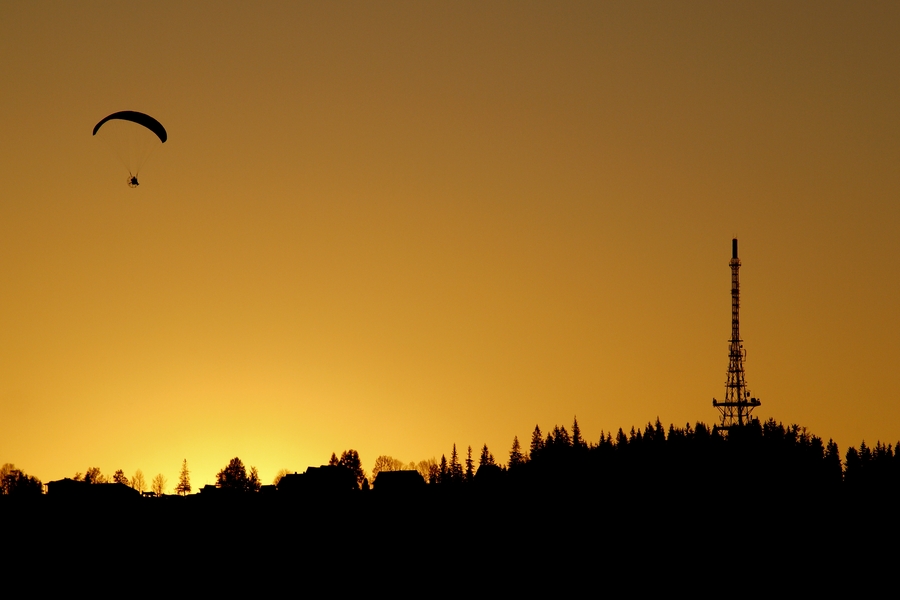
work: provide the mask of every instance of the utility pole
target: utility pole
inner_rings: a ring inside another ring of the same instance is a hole
[[[721,415],[721,422],[713,428],[719,431],[727,432],[736,427],[740,427],[751,423],[751,413],[753,409],[761,404],[759,399],[751,397],[747,387],[743,363],[746,357],[739,331],[739,312],[740,304],[739,271],[741,263],[738,257],[738,241],[735,237],[732,241],[732,257],[729,263],[732,273],[732,336],[730,341],[729,364],[725,386],[725,397],[723,401],[718,401],[713,397],[713,406],[717,408]]]

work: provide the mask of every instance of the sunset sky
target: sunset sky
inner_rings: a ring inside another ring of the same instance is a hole
[[[485,443],[504,462],[515,434],[526,444],[534,427],[570,426],[576,414],[586,438],[659,419],[665,424],[716,423],[728,364],[731,238],[739,238],[747,382],[762,404],[753,415],[801,425],[841,446],[900,440],[900,392],[895,384],[900,356],[900,2],[266,2],[0,2],[0,458],[47,482],[87,470],[163,473],[173,484],[186,458],[195,488],[210,482],[234,455],[257,467],[265,484],[282,468],[301,471],[351,447],[358,450],[368,472],[380,453],[413,462]],[[141,170],[138,190],[125,186],[127,172],[90,131],[102,117],[119,110],[144,111],[162,121],[170,135]]]

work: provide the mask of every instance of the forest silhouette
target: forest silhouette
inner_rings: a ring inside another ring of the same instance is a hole
[[[0,512],[8,517],[7,533],[51,549],[61,561],[84,542],[73,524],[105,523],[140,533],[141,543],[129,549],[129,557],[154,565],[178,555],[187,561],[197,552],[218,564],[238,560],[264,567],[292,568],[299,559],[335,575],[342,572],[330,556],[382,562],[387,556],[417,564],[426,557],[449,562],[474,553],[486,554],[511,585],[528,588],[530,573],[522,570],[527,564],[543,572],[591,578],[597,569],[697,569],[706,561],[718,561],[720,549],[736,540],[752,541],[771,562],[789,564],[798,539],[807,547],[847,546],[866,547],[898,532],[896,500],[900,491],[900,459],[896,445],[880,443],[849,448],[842,461],[837,444],[814,435],[801,426],[758,420],[724,434],[702,423],[666,428],[658,420],[641,428],[602,432],[597,442],[584,440],[576,418],[570,429],[556,425],[545,434],[536,425],[526,448],[515,436],[503,463],[484,444],[479,452],[459,452],[455,443],[448,456],[411,465],[380,456],[371,486],[355,449],[332,455],[328,463],[299,472],[280,471],[276,484],[262,486],[256,470],[235,457],[217,474],[216,483],[191,493],[189,465],[185,459],[173,496],[135,488],[144,485],[141,473],[127,481],[119,470],[110,481],[97,468],[46,485],[8,464],[3,466]],[[101,546],[104,560],[122,560],[114,544]],[[842,559],[846,569],[862,555]]]
[[[382,504],[385,497],[406,507],[440,505],[451,511],[455,502],[466,505],[477,498],[479,505],[506,510],[521,499],[537,500],[550,511],[599,501],[623,504],[621,510],[665,498],[668,509],[729,504],[734,499],[773,511],[791,503],[868,502],[884,496],[896,498],[900,487],[900,458],[897,445],[878,443],[848,448],[843,461],[836,443],[826,442],[797,424],[786,426],[771,419],[734,429],[726,435],[704,424],[664,427],[658,420],[643,427],[601,433],[598,442],[584,441],[576,418],[570,429],[556,425],[545,434],[536,425],[526,449],[515,436],[505,462],[497,461],[485,443],[476,460],[470,445],[463,459],[454,444],[449,457],[406,464],[386,456],[378,457],[371,486],[357,451],[351,449],[301,473],[281,471],[274,485],[262,485],[255,467],[248,470],[237,456],[218,473],[215,486],[208,485],[192,494],[187,459],[183,462],[175,496],[165,496],[165,478],[159,474],[153,481],[153,491],[147,491],[140,470],[129,480],[120,469],[109,479],[96,468],[46,485],[10,464],[3,465],[0,501],[20,507],[26,503],[51,510],[69,504],[113,503],[138,510],[152,502],[176,511],[188,501],[192,507],[233,501],[248,506],[301,505],[306,502],[355,502],[361,506]]]

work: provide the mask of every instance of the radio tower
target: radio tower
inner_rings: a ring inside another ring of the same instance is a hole
[[[738,239],[732,239],[732,258],[729,263],[732,273],[732,336],[730,341],[729,364],[725,386],[725,396],[724,401],[713,400],[713,406],[717,408],[721,414],[721,422],[713,429],[726,432],[736,427],[740,427],[751,422],[750,414],[754,408],[760,405],[760,400],[751,397],[746,382],[743,364],[746,355],[739,332],[739,269],[741,264],[738,255]]]

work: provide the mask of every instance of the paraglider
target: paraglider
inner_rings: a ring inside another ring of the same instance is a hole
[[[133,111],[120,111],[107,116],[94,126],[92,135],[102,138],[121,161],[128,172],[127,184],[133,188],[139,187],[138,175],[141,168],[159,144],[165,143],[168,137],[167,132],[159,121],[144,113]]]

